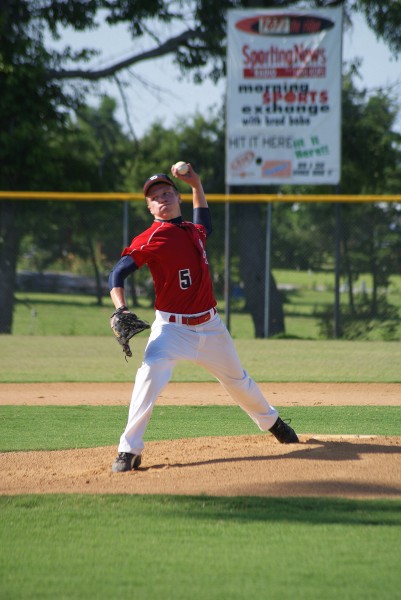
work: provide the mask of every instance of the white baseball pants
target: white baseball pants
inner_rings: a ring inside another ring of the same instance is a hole
[[[229,394],[257,425],[262,431],[266,431],[274,425],[278,416],[277,410],[268,403],[258,386],[242,367],[231,336],[217,313],[206,323],[194,326],[180,324],[178,314],[176,323],[169,323],[170,313],[156,311],[156,316],[145,351],[142,365],[137,372],[129,410],[128,421],[119,443],[118,451],[140,454],[144,447],[143,437],[158,396],[169,381],[176,363],[181,360],[191,361],[204,367],[218,379]]]

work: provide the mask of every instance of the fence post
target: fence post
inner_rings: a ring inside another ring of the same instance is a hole
[[[340,238],[341,224],[340,203],[336,201],[335,206],[335,291],[334,314],[334,338],[338,340],[341,336],[340,317]]]
[[[272,203],[268,201],[267,210],[266,240],[265,276],[265,296],[264,319],[264,337],[268,338],[270,334],[270,318],[269,320],[270,312],[270,277],[271,255],[271,225],[272,207]]]
[[[231,284],[230,265],[230,254],[231,250],[230,237],[230,204],[227,200],[225,203],[225,234],[224,238],[225,254],[225,263],[224,286],[225,317],[225,321],[228,331],[230,331],[230,316],[231,318],[230,301],[231,296],[230,291]],[[226,193],[229,194],[229,188],[227,188]]]

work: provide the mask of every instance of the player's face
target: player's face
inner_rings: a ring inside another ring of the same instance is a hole
[[[167,220],[174,218],[181,215],[180,204],[180,197],[176,190],[171,185],[160,183],[162,184],[156,184],[151,187],[146,198],[148,208],[152,215],[156,218]]]

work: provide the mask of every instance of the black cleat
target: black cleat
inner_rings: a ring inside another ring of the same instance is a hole
[[[112,466],[112,472],[124,472],[138,469],[141,463],[141,455],[137,455],[125,452],[119,452],[117,457],[114,462]]]
[[[276,438],[280,443],[286,443],[284,444],[293,443],[298,443],[299,441],[298,437],[294,430],[286,423],[279,417],[275,423],[269,430]]]

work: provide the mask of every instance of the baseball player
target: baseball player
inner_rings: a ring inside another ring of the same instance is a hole
[[[181,360],[191,361],[204,367],[217,378],[230,395],[262,431],[269,431],[282,443],[295,443],[299,441],[295,431],[279,417],[277,410],[264,398],[259,387],[242,367],[232,339],[217,311],[205,248],[206,240],[212,230],[210,213],[200,178],[188,162],[188,173],[181,175],[174,164],[171,168],[172,175],[188,184],[192,188],[193,206],[193,222],[183,221],[181,214],[181,197],[172,179],[164,173],[157,173],[146,180],[143,189],[148,209],[155,220],[148,229],[134,238],[110,273],[109,281],[110,293],[117,312],[128,313],[124,291],[124,279],[146,263],[153,277],[155,292],[155,317],[141,367],[137,371],[130,405],[127,425],[120,439],[117,456],[112,467],[113,472],[129,471],[139,467],[144,446],[143,437],[158,396],[169,381],[176,363]]]

